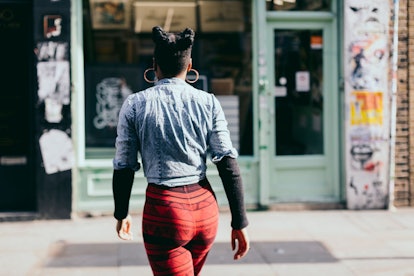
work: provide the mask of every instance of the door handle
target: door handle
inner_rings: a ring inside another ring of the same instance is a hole
[[[25,156],[1,156],[0,159],[0,165],[5,166],[26,165],[27,163],[27,157]]]

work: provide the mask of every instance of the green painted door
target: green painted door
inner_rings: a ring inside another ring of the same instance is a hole
[[[259,101],[260,109],[268,110],[266,122],[269,135],[266,154],[268,177],[266,183],[270,202],[337,202],[340,198],[339,163],[338,90],[338,52],[335,32],[336,28],[332,20],[314,20],[272,22],[268,20],[266,30],[266,38],[267,42],[266,53],[268,84],[266,96]]]

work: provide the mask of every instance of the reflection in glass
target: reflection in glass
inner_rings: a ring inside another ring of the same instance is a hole
[[[199,71],[201,79],[192,85],[216,95],[221,103],[229,125],[230,134],[234,147],[238,149],[240,155],[253,155],[253,120],[252,69],[251,0],[241,1],[228,0],[216,1],[184,1],[163,0],[164,4],[171,8],[169,13],[171,17],[169,28],[173,31],[180,30],[187,26],[193,27],[197,33],[192,55],[193,67]],[[145,82],[143,76],[145,70],[153,66],[153,43],[151,33],[152,26],[158,25],[162,26],[166,25],[165,12],[160,10],[160,1],[147,1],[135,4],[146,8],[139,13],[133,13],[133,9],[121,9],[125,13],[125,18],[130,18],[135,24],[115,24],[97,25],[90,21],[94,10],[89,1],[83,1],[83,7],[85,83],[85,145],[87,158],[96,158],[97,153],[102,153],[103,158],[113,157],[105,153],[114,146],[116,129],[113,122],[117,122],[118,111],[118,102],[123,98],[119,84],[105,86],[104,92],[111,91],[114,97],[118,97],[115,102],[96,95],[97,85],[103,80],[108,78],[125,79],[132,93],[148,88],[151,84]],[[125,71],[120,69],[132,68],[136,73],[128,74],[129,78],[120,78]],[[190,13],[183,17],[178,14],[183,5],[187,7],[186,12]],[[145,26],[140,24],[143,16],[147,19]],[[154,17],[152,12],[162,15]],[[106,119],[102,120],[104,114]]]
[[[266,0],[267,11],[329,11],[331,8],[331,0]]]
[[[322,53],[323,43],[322,31],[318,30],[274,30],[275,47],[274,51],[275,65],[275,106],[276,155],[292,155],[323,154],[323,57]]]

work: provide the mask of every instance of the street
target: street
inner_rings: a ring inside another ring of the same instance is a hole
[[[230,243],[230,217],[228,212],[221,211],[219,230],[215,244],[202,271],[203,276],[232,275],[261,275],[265,276],[278,275],[382,275],[403,276],[414,275],[414,208],[404,208],[391,211],[381,210],[354,211],[348,210],[308,211],[250,211],[248,215],[250,223],[248,229],[251,241],[250,253],[240,261],[233,261]],[[4,222],[0,223],[0,275],[119,275],[152,275],[148,265],[142,241],[140,229],[141,218],[139,214],[133,214],[134,222],[134,240],[130,242],[118,240],[115,231],[115,220],[110,216],[103,216],[88,218],[76,218],[68,220]]]

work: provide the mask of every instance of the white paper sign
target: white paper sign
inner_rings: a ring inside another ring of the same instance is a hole
[[[73,165],[73,153],[72,140],[64,131],[53,129],[41,135],[39,140],[40,148],[44,166],[47,174],[52,174],[57,172],[62,171],[70,170]]]
[[[298,71],[295,76],[296,80],[296,91],[299,92],[309,92],[310,90],[310,75],[309,71]]]

